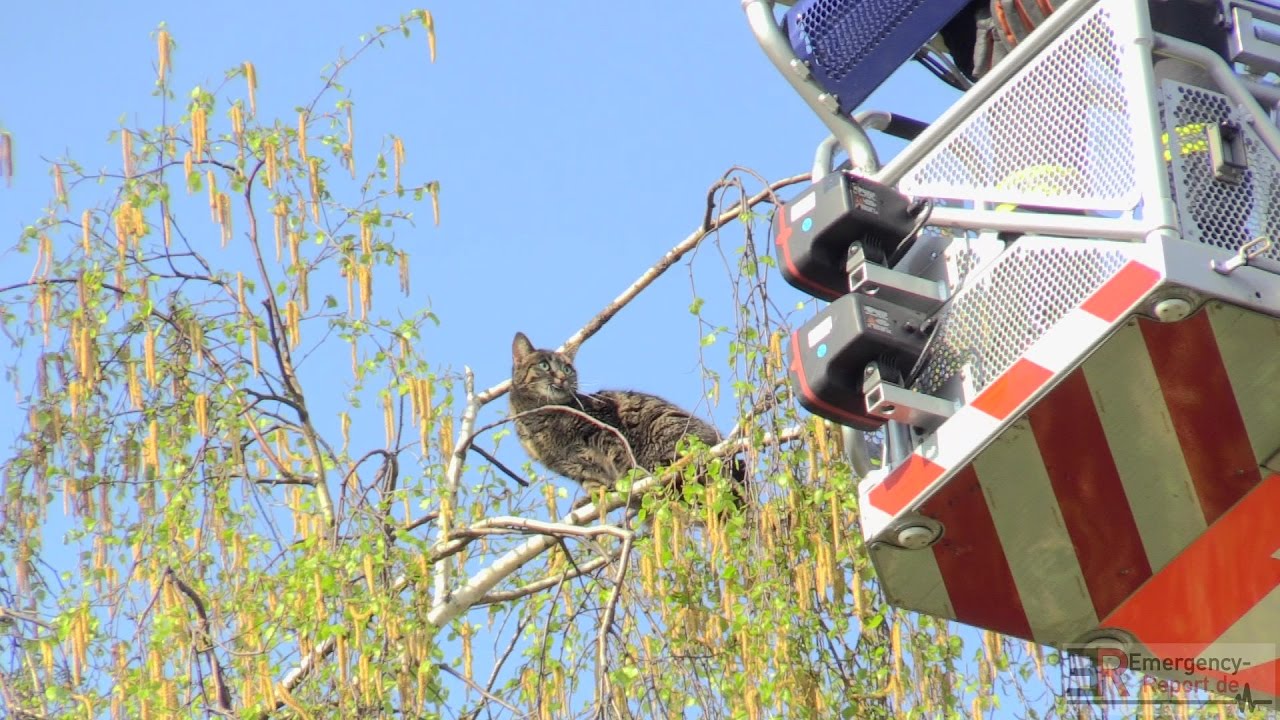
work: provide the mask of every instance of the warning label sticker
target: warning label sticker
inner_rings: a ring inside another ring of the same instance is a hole
[[[830,334],[834,325],[834,319],[829,316],[816,326],[810,330],[807,337],[808,347],[811,349]]]
[[[792,223],[811,212],[816,206],[816,192],[811,191],[807,194],[792,204],[789,213],[789,218]]]

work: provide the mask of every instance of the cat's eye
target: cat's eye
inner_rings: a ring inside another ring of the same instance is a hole
[[[549,363],[545,360],[538,363],[538,368],[544,371],[546,371],[550,369]]]

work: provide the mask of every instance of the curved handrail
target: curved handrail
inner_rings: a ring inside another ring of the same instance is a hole
[[[796,57],[773,12],[774,0],[742,0],[742,5],[754,36],[768,58],[842,145],[855,166],[868,172],[874,172],[878,167],[870,141],[864,129],[836,109],[835,99],[821,90],[810,78],[808,67]]]
[[[854,115],[853,122],[865,131],[876,130],[910,141],[916,137],[928,127],[926,123],[895,113],[879,110],[865,110]],[[823,140],[817,147],[811,173],[811,181],[816,182],[834,170],[834,160],[835,150],[841,144],[836,136],[832,135]],[[864,172],[877,172],[880,166],[878,155],[872,145]]]

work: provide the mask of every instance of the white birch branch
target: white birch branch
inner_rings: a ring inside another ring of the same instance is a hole
[[[452,448],[445,474],[445,487],[439,519],[439,537],[437,545],[448,543],[454,523],[454,517],[457,511],[458,490],[460,486],[467,446],[470,442],[480,405],[474,392],[474,372],[468,367],[464,367],[464,387],[466,402],[455,446]],[[452,582],[453,559],[443,557],[435,564],[433,604],[444,602]]]
[[[571,356],[583,342],[600,330],[603,325],[673,265],[698,246],[702,239],[739,218],[744,211],[774,197],[777,191],[792,185],[810,181],[811,175],[806,173],[778,180],[745,201],[737,203],[697,229],[676,245],[577,332],[559,349]],[[506,380],[479,393],[477,398],[482,406],[508,392],[511,380]],[[719,182],[712,186],[712,190],[721,187],[723,183]]]

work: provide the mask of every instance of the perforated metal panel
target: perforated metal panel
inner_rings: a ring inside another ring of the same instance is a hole
[[[1038,238],[1030,238],[1020,241],[988,270],[967,284],[948,305],[931,341],[928,358],[913,389],[935,395],[965,368],[974,392],[984,389],[1063,316],[1099,288],[1123,266],[1127,257],[1120,251],[1090,247],[1036,246]]]
[[[914,9],[914,3],[895,2],[890,0],[817,0],[798,15],[798,21],[802,22],[814,56],[832,80],[838,82],[844,79],[871,51],[892,34]]]
[[[969,0],[800,0],[786,16],[788,37],[796,56],[805,63],[817,85],[836,98],[842,113],[851,113],[878,87],[965,6]]]
[[[982,108],[955,129],[901,181],[899,188],[910,194],[961,200],[1105,211],[1131,211],[1141,196],[1135,178],[1134,134],[1125,93],[1123,47],[1117,43],[1109,11],[1096,7],[1010,79]]]
[[[1280,241],[1280,215],[1276,206],[1280,165],[1250,126],[1235,115],[1225,95],[1166,79],[1161,88],[1163,99],[1161,117],[1167,139],[1170,175],[1183,238],[1227,249],[1237,250],[1246,242],[1261,235]],[[1243,128],[1248,165],[1243,182],[1237,185],[1215,179],[1207,146],[1206,125],[1232,120]],[[1280,260],[1279,244],[1268,252],[1269,257]]]

